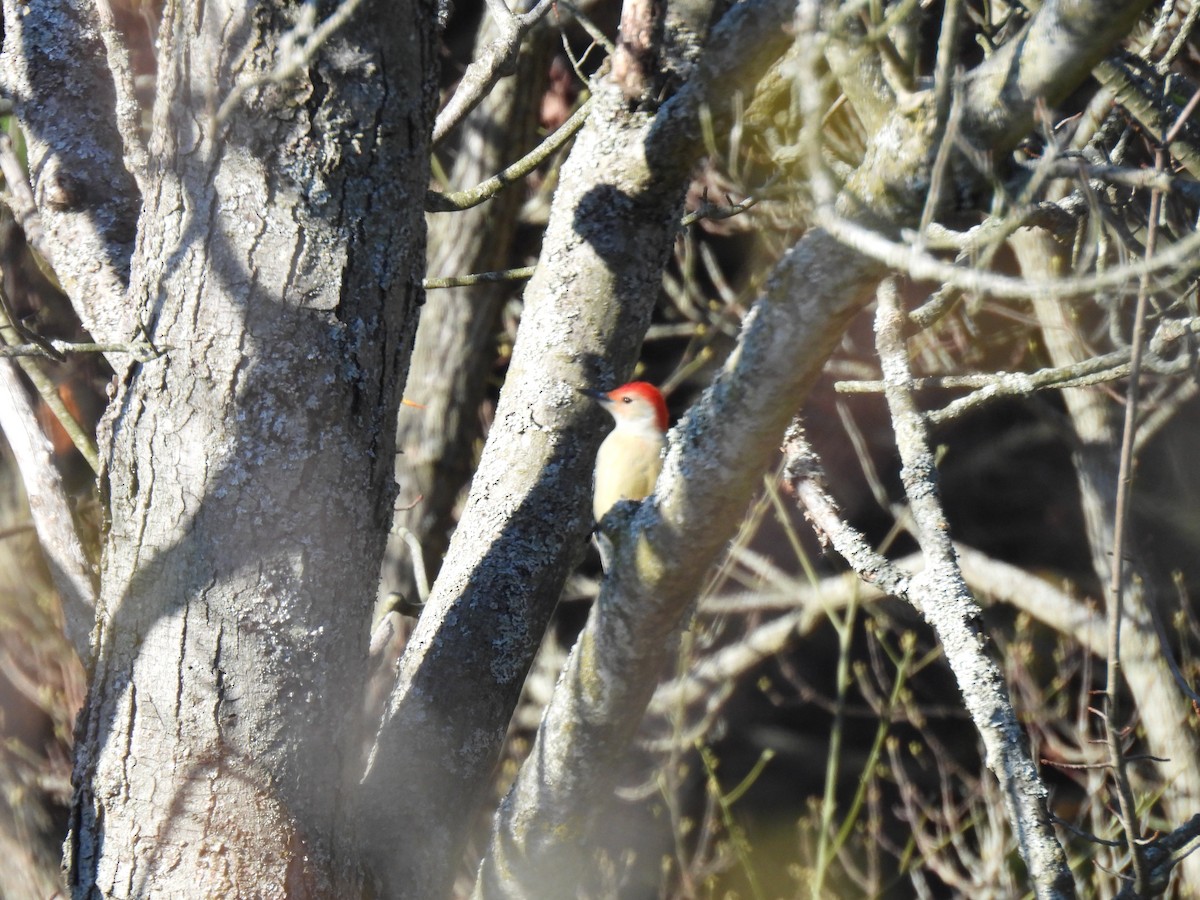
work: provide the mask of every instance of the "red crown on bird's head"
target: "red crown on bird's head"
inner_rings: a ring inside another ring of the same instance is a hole
[[[667,407],[662,394],[655,386],[647,382],[635,381],[618,387],[606,395],[614,404],[623,402],[627,399],[640,398],[651,404],[655,410],[657,423],[660,430],[664,432],[668,430],[669,422]]]

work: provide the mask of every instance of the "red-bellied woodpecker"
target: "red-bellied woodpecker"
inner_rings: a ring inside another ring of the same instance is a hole
[[[620,499],[642,500],[652,492],[662,465],[662,456],[668,424],[667,409],[662,395],[657,388],[647,382],[631,382],[608,392],[585,390],[580,391],[595,400],[612,415],[616,426],[601,444],[597,456],[594,480],[593,513],[598,522]]]

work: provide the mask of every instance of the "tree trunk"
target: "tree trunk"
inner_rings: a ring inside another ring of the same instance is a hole
[[[396,472],[400,491],[381,584],[382,615],[390,594],[399,594],[412,604],[426,600],[413,566],[422,565],[428,585],[434,580],[449,542],[455,504],[474,467],[475,445],[480,436],[479,409],[495,359],[495,332],[502,301],[514,291],[507,283],[484,283],[471,286],[431,291],[422,314],[405,391],[406,398],[422,407],[402,407],[398,422]],[[465,119],[451,175],[451,190],[465,190],[495,174],[530,150],[536,139],[539,106],[548,73],[550,53],[559,36],[548,27],[535,27],[519,57],[515,76],[502,79]],[[510,187],[492,200],[462,212],[429,214],[429,273],[436,277],[495,270],[508,266],[517,229],[516,218],[525,194],[524,184]],[[484,14],[475,45],[484,48],[499,35],[493,15]],[[403,533],[412,535],[422,551],[417,561]]]
[[[160,36],[158,102],[129,300],[163,356],[131,370],[120,385],[102,430],[106,457],[101,487],[111,512],[105,548],[95,675],[79,728],[72,828],[67,850],[71,884],[76,896],[313,896],[352,891],[359,877],[348,828],[338,828],[343,770],[354,755],[368,625],[391,506],[394,418],[415,327],[424,259],[422,208],[432,107],[432,11],[421,3],[380,4],[361,10],[289,79],[247,89],[222,122],[215,115],[235,87],[284,63],[296,10],[218,2],[200,6],[168,5]]]

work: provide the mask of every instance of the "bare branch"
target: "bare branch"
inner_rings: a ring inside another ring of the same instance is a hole
[[[1096,76],[1114,95],[1117,101],[1135,117],[1152,134],[1161,136],[1178,116],[1178,109],[1172,109],[1165,100],[1170,94],[1153,67],[1130,55],[1105,60],[1096,66]],[[1171,152],[1184,166],[1193,178],[1200,177],[1200,147],[1195,139],[1190,136],[1183,139],[1178,138],[1172,143]]]
[[[1167,194],[1174,193],[1185,197],[1194,202],[1200,198],[1200,183],[1188,178],[1159,171],[1153,168],[1135,168],[1119,166],[1086,164],[1074,157],[1052,160],[1047,163],[1038,162],[1038,169],[1044,169],[1047,176],[1054,178],[1080,178],[1113,184],[1140,190],[1158,190]]]
[[[59,0],[32,5],[14,0],[4,0],[4,51],[0,62],[5,88],[13,102],[28,148],[29,171],[43,238],[35,244],[46,259],[93,339],[105,343],[130,341],[137,332],[136,312],[125,296],[141,198],[135,180],[126,168],[126,148],[117,124],[117,95],[100,36],[101,24],[93,4]],[[24,178],[9,179],[13,191]],[[121,359],[109,360],[119,369]]]
[[[1115,900],[1135,900],[1164,894],[1168,890],[1174,869],[1192,854],[1200,850],[1200,814],[1197,814],[1170,833],[1156,839],[1144,848],[1145,863],[1148,869],[1143,893],[1134,883],[1127,883],[1116,896]]]
[[[910,245],[890,240],[878,232],[840,216],[830,207],[820,207],[813,216],[821,226],[853,249],[917,280],[950,284],[963,291],[1003,298],[1023,299],[1039,295],[1060,299],[1079,297],[1103,291],[1124,291],[1131,294],[1137,291],[1133,283],[1142,277],[1161,275],[1157,288],[1163,288],[1190,279],[1199,269],[1200,233],[1193,233],[1148,260],[1116,267],[1096,275],[1068,277],[1042,281],[1006,276],[944,262]]]
[[[4,354],[14,356],[22,369],[46,405],[53,413],[77,449],[94,472],[99,474],[99,453],[93,436],[87,433],[67,407],[54,384],[30,355]],[[8,315],[6,302],[0,302],[0,345],[4,344],[17,331]]]
[[[1131,783],[1127,756],[1122,745],[1120,695],[1123,685],[1120,644],[1125,580],[1123,572],[1132,483],[1133,450],[1140,390],[1139,379],[1145,346],[1145,330],[1149,293],[1148,279],[1144,276],[1140,282],[1135,310],[1130,352],[1130,381],[1127,387],[1117,477],[1117,493],[1113,509],[1113,537],[1109,588],[1107,668],[1105,690],[1105,730],[1119,815],[1130,849],[1135,891],[1144,897],[1149,885],[1143,849],[1140,845],[1142,833]],[[1151,258],[1155,249],[1162,194],[1156,190],[1151,193],[1149,221],[1145,254],[1147,259]],[[1158,168],[1162,170],[1163,152],[1159,149]]]
[[[37,422],[36,414],[21,383],[16,365],[9,360],[0,359],[0,426],[12,450],[22,477],[38,538],[62,602],[66,635],[83,661],[90,659],[89,641],[95,617],[96,575],[88,560],[76,528],[67,494],[52,459],[52,451]]]
[[[428,277],[423,280],[423,287],[427,290],[467,287],[483,283],[517,281],[530,278],[536,270],[536,266],[527,266],[518,268],[500,271],[479,273],[459,276],[435,277]]]
[[[579,131],[586,120],[591,108],[592,101],[589,97],[553,134],[549,136],[536,148],[498,174],[471,188],[459,191],[445,193],[430,191],[426,193],[425,207],[427,212],[446,212],[463,211],[487,201],[501,190],[531,172]]]
[[[723,205],[710,203],[705,197],[697,209],[683,217],[680,225],[685,228],[703,219],[719,220],[733,217],[749,210],[759,203],[759,198],[751,196],[740,202]]]
[[[1041,390],[1092,386],[1130,377],[1132,348],[1125,348],[1066,365],[1049,367],[1033,372],[1004,372],[970,375],[938,376],[913,379],[912,390],[917,391],[939,389],[971,389],[972,393],[928,413],[930,424],[937,425],[950,421],[1000,398],[1030,395]],[[1194,362],[1185,354],[1166,359],[1162,353],[1183,336],[1200,333],[1200,318],[1162,321],[1147,346],[1141,364],[1141,370],[1166,375],[1189,372]],[[879,393],[886,389],[885,382],[876,380],[836,381],[834,389],[841,393]]]
[[[141,363],[161,355],[167,348],[158,348],[146,342],[137,342],[117,344],[80,343],[59,340],[46,340],[49,350],[38,344],[0,345],[0,358],[33,357],[60,359],[64,354],[80,353],[129,354]]]
[[[141,108],[136,95],[133,71],[124,39],[116,25],[111,0],[96,0],[95,6],[100,25],[100,33],[107,55],[108,68],[112,74],[115,96],[116,123],[123,143],[125,167],[136,180],[139,191],[144,195],[147,189],[146,176],[148,165],[148,154],[141,127]]]
[[[956,678],[966,706],[986,748],[986,762],[1000,783],[1011,825],[1039,897],[1073,897],[1075,893],[1069,866],[1055,835],[1046,805],[1046,790],[1027,751],[1026,742],[999,669],[986,653],[986,639],[980,628],[979,611],[959,568],[936,486],[936,468],[927,437],[927,427],[913,400],[907,349],[903,333],[905,318],[894,279],[884,280],[877,297],[876,337],[886,387],[885,391],[903,467],[901,474],[921,547],[928,560],[925,571],[914,577],[909,589],[920,598],[918,607],[935,631]]]
[[[615,756],[633,732],[647,702],[665,649],[707,566],[733,526],[727,510],[743,506],[756,482],[759,469],[851,317],[863,306],[881,268],[843,246],[826,231],[813,228],[782,260],[745,323],[739,344],[713,385],[674,431],[657,490],[628,522],[614,521],[615,562],[544,718],[533,751],[499,812],[490,849],[482,867],[480,885],[547,884],[537,878],[573,867],[592,812],[612,781]],[[913,135],[911,110],[893,116],[878,132],[866,164],[851,177],[837,203],[844,214],[892,232],[915,223],[925,195],[931,148]],[[1071,896],[1070,876],[1042,810],[1037,837],[1051,836],[1046,844],[1032,849],[1033,837],[1026,834],[1025,850],[1038,850],[1028,861],[1039,889],[1047,896]],[[1000,103],[1003,80],[997,80],[989,104],[1000,113],[1005,139],[1015,141],[1033,121],[1033,105]],[[675,151],[698,138],[688,125],[662,117],[662,130],[645,148],[654,160],[661,148]],[[1096,43],[1065,46],[1064,72],[1081,79],[1104,47]],[[1138,10],[1104,0],[1081,10],[1086,21],[1098,10],[1125,26]],[[1013,801],[1035,808],[1041,801],[1033,768],[1026,757],[1029,794]],[[1019,759],[1019,730],[996,742]],[[1012,817],[1018,828],[1029,824],[1028,817]],[[733,8],[750,16],[751,3]],[[1052,36],[1039,31],[1043,49]],[[1070,86],[1059,82],[1052,90],[1056,94]],[[682,102],[690,84],[673,100]]]
[[[7,190],[4,199],[16,221],[21,227],[30,246],[42,256],[51,269],[55,268],[55,250],[47,241],[33,195],[22,164],[14,148],[10,135],[0,132],[0,169],[5,179]]]
[[[1159,767],[1159,776],[1172,787],[1161,799],[1166,816],[1177,819],[1192,813],[1200,796],[1200,782],[1193,761],[1198,749],[1190,724],[1192,709],[1180,696],[1164,656],[1148,607],[1160,602],[1154,596],[1154,582],[1136,546],[1130,546],[1123,555],[1124,622],[1121,637],[1121,671],[1135,702],[1149,748],[1158,756],[1171,760]],[[1109,610],[1114,606],[1108,590],[1112,570],[1114,507],[1118,489],[1116,460],[1120,438],[1109,397],[1096,390],[1065,388],[1062,393],[1074,432],[1073,453],[1075,472],[1094,570],[1105,591]],[[1035,296],[1032,303],[1051,362],[1059,366],[1071,365],[1091,355],[1068,308],[1052,298]],[[1010,241],[1023,272],[1049,280],[1069,264],[1069,249],[1037,228],[1018,231]],[[1160,339],[1187,332],[1167,321],[1160,327]],[[1185,865],[1191,875],[1194,858]],[[1093,789],[1099,791],[1102,786],[1098,781]]]
[[[664,715],[681,707],[702,703],[705,722],[721,710],[730,693],[724,690],[765,660],[783,651],[793,641],[809,634],[830,612],[844,608],[854,599],[866,604],[891,595],[904,602],[915,602],[907,587],[926,562],[924,555],[917,553],[891,562],[868,545],[862,534],[847,523],[821,482],[820,467],[812,450],[795,423],[785,441],[787,479],[814,525],[845,558],[853,557],[863,569],[825,577],[814,585],[803,579],[772,585],[768,591],[757,590],[745,596],[721,597],[701,601],[700,613],[709,616],[777,611],[784,613],[758,624],[740,640],[700,660],[685,674],[658,687],[646,715]],[[1045,580],[963,544],[954,544],[965,581],[976,595],[991,603],[1003,603],[1079,643],[1092,654],[1103,656],[1105,649],[1104,621],[1095,611]],[[879,586],[883,577],[894,587],[894,595]]]
[[[508,73],[514,63],[524,35],[543,17],[553,4],[553,0],[540,0],[528,13],[508,16],[500,20],[501,36],[488,46],[465,72],[454,94],[438,115],[434,126],[432,142],[435,148],[477,104],[498,79]]]
[[[707,104],[719,126],[730,119],[735,91],[747,93],[791,41],[785,29],[793,10],[791,0],[756,0],[735,5],[717,26],[692,78],[654,114],[630,109],[617,88],[602,79],[595,84],[595,105],[561,174],[537,272],[526,289],[522,325],[496,415],[462,518],[405,655],[364,787],[381,867],[414,896],[434,896],[459,858],[448,835],[439,860],[400,852],[387,836],[431,796],[440,794],[428,815],[447,825],[472,815],[480,791],[485,790],[520,687],[566,576],[591,526],[585,499],[589,459],[599,438],[590,412],[580,405],[573,386],[612,380],[630,371],[677,231],[688,177],[702,148],[700,114]],[[456,722],[438,730],[420,726],[450,701],[456,707]],[[653,685],[640,682],[641,705],[629,710],[635,728]],[[472,621],[468,630],[447,623]],[[410,777],[394,779],[401,767]],[[535,893],[553,892],[543,883]]]
[[[1034,123],[1039,105],[1054,106],[1081,82],[1119,39],[1123,38],[1148,4],[1145,0],[1125,4],[1111,0],[1082,0],[1078,2],[1042,4],[1019,38],[1006,43],[968,75],[966,90],[966,121],[964,130],[977,145],[995,148],[1014,146]]]

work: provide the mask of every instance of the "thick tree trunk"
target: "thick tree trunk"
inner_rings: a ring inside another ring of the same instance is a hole
[[[223,123],[214,116],[234,87],[279,65],[298,8],[217,3],[167,6],[161,35],[159,87],[146,196],[131,271],[131,302],[163,356],[132,370],[120,386],[103,430],[107,458],[101,486],[111,512],[105,553],[95,674],[78,733],[75,802],[67,860],[76,896],[316,896],[352,890],[358,875],[348,829],[337,829],[344,763],[353,757],[369,620],[391,504],[394,416],[414,331],[424,257],[421,200],[427,181],[427,136],[431,122],[432,12],[421,3],[369,4],[290,79],[250,88]]]

